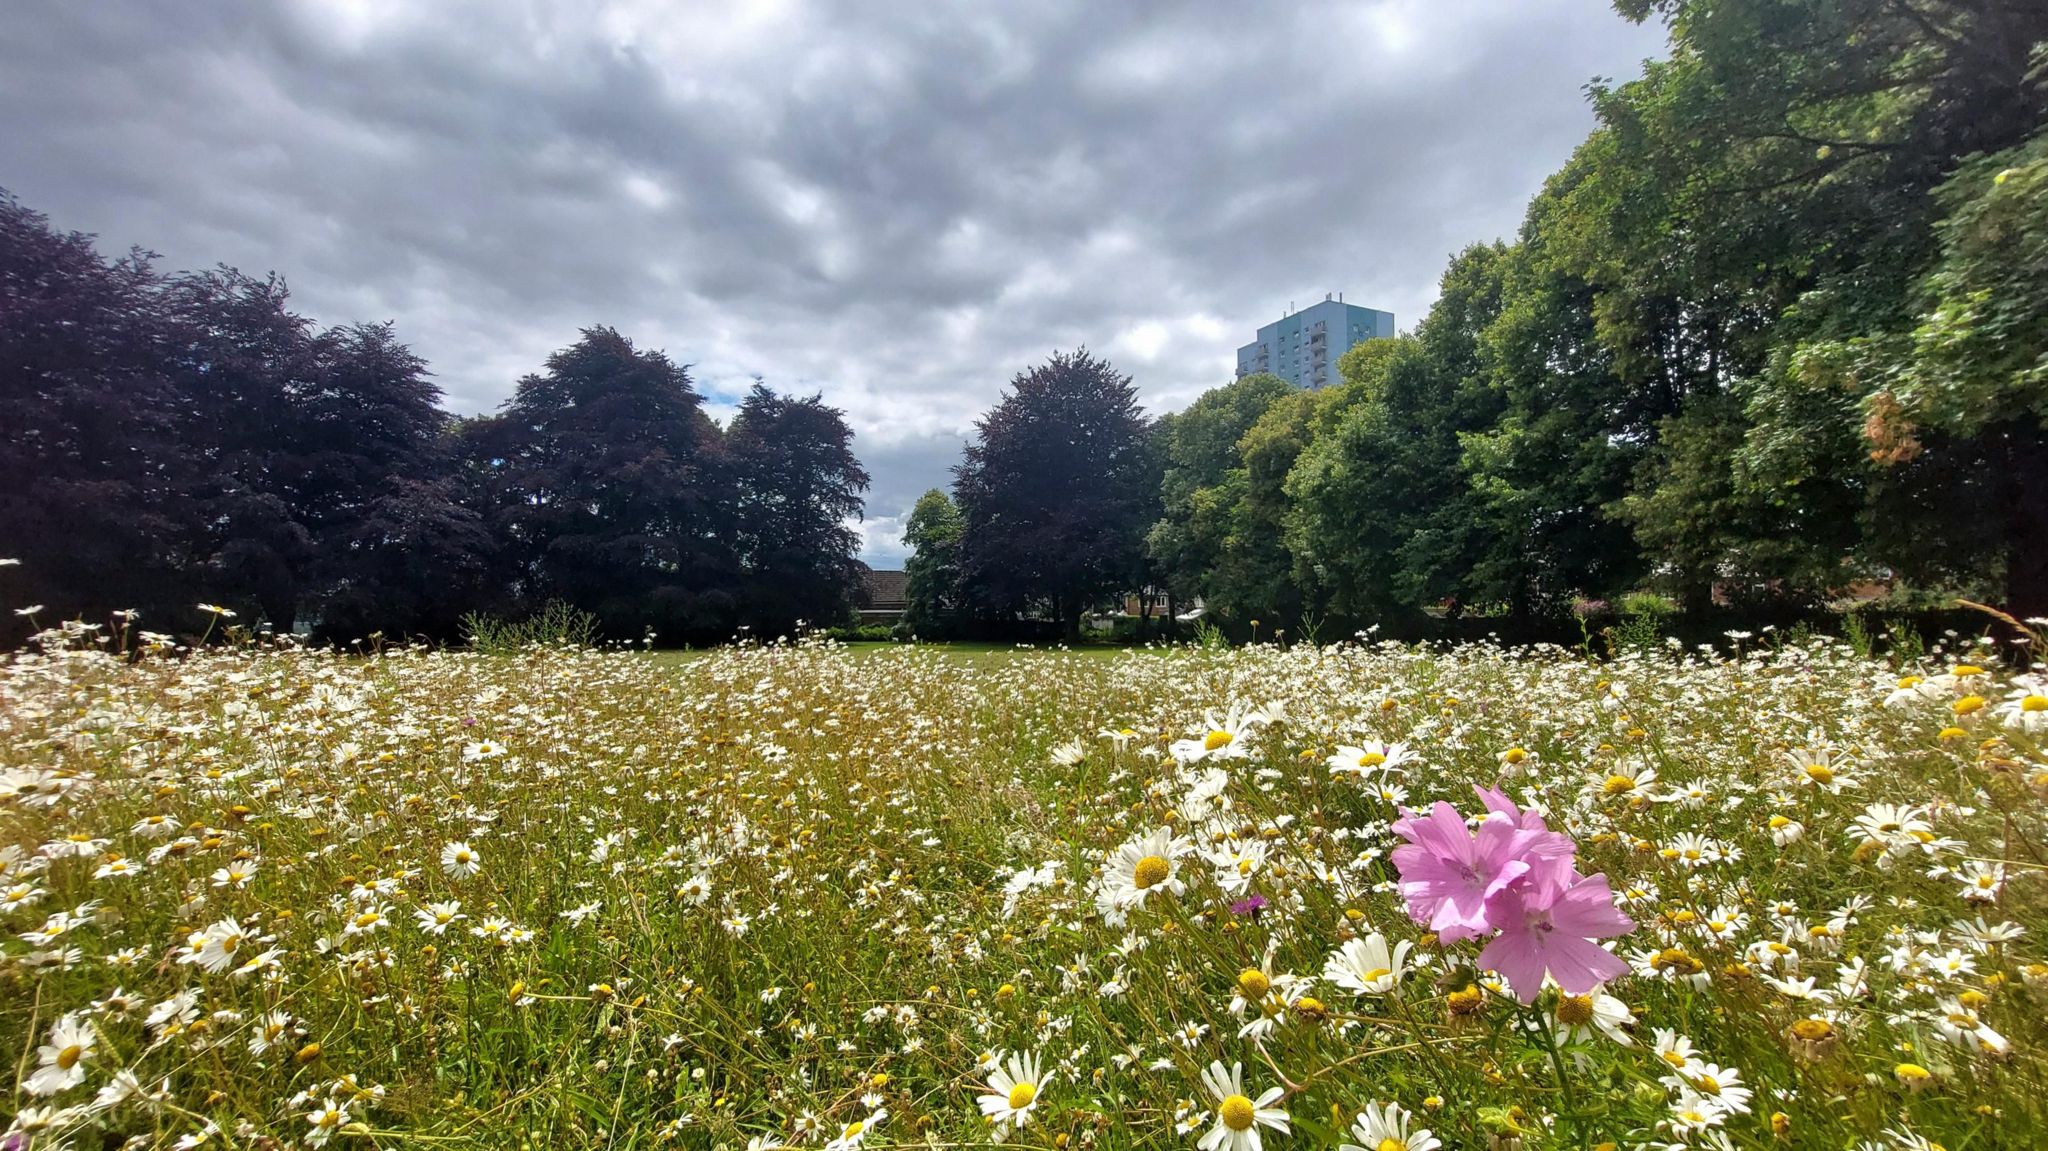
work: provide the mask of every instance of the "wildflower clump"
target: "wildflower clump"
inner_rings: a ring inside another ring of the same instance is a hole
[[[1406,814],[1391,827],[1406,842],[1391,853],[1410,916],[1447,942],[1491,935],[1492,940],[1476,959],[1480,966],[1500,973],[1523,1002],[1533,1004],[1547,975],[1571,996],[1582,996],[1629,967],[1593,941],[1627,934],[1635,928],[1629,917],[1617,910],[1605,875],[1581,876],[1575,866],[1576,844],[1566,835],[1548,830],[1541,816],[1523,812],[1501,792],[1474,786],[1487,811],[1474,834],[1448,802],[1438,802],[1427,816]]]
[[[0,1042],[17,1054],[0,1140],[9,1151],[78,1147],[665,1146],[714,1149],[1031,1146],[1066,1151],[1334,1149],[1536,1151],[1880,1151],[2032,1147],[2048,1108],[2048,687],[1970,641],[1880,660],[1820,638],[1744,642],[1736,653],[1636,651],[1602,662],[1555,650],[1353,644],[1082,653],[852,650],[819,640],[674,656],[550,647],[510,655],[389,646],[358,655],[259,646],[113,657],[80,632],[0,662]]]

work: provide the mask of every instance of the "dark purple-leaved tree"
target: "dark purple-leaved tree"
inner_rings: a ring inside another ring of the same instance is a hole
[[[784,397],[757,383],[742,402],[724,438],[735,486],[734,538],[743,568],[743,613],[759,637],[768,638],[791,634],[798,620],[817,627],[837,624],[850,617],[861,576],[858,534],[848,523],[860,516],[869,478],[852,451],[853,433],[840,410],[826,405],[820,396]]]
[[[146,625],[164,626],[166,612],[189,608],[194,586],[185,549],[195,522],[183,494],[188,462],[175,438],[177,407],[156,346],[162,333],[154,302],[162,283],[141,250],[110,261],[99,257],[88,235],[61,232],[0,189],[0,558],[20,561],[0,571],[0,594],[11,609],[42,605],[41,623],[70,618],[104,620],[110,610],[139,609]],[[17,640],[29,625],[9,612],[0,614],[5,641]]]
[[[670,640],[723,638],[738,615],[737,566],[730,521],[729,476],[719,430],[706,414],[686,370],[658,350],[640,350],[612,327],[591,327],[576,344],[550,355],[544,373],[525,376],[499,415],[464,427],[465,453],[502,553],[501,575],[517,611],[558,599],[595,614],[614,638],[636,638],[648,627]]]
[[[315,340],[314,370],[292,398],[293,451],[277,464],[311,544],[307,603],[317,611],[316,635],[343,643],[368,633],[452,635],[460,617],[487,594],[483,581],[494,544],[454,472],[450,418],[439,408],[440,390],[429,378],[425,362],[397,340],[390,323],[331,328]]]
[[[963,521],[960,561],[962,584],[979,611],[998,618],[1039,615],[1060,621],[1069,636],[1077,635],[1082,612],[1135,585],[1142,571],[1144,533],[1158,513],[1159,486],[1147,428],[1130,378],[1084,350],[1055,354],[1045,363],[1016,375],[1003,399],[977,423],[978,436],[955,471],[955,500]]]

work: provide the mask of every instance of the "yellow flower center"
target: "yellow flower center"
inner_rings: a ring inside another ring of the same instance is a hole
[[[1958,664],[1954,670],[1954,675],[1959,678],[1965,678],[1984,674],[1984,668],[1968,664]]]
[[[1510,764],[1520,764],[1526,760],[1528,753],[1520,747],[1511,747],[1502,757],[1504,761]]]
[[[1591,1022],[1594,1017],[1594,1003],[1591,997],[1586,995],[1564,996],[1557,1005],[1556,1014],[1559,1022],[1571,1026],[1580,1026]]]
[[[1696,959],[1681,949],[1673,948],[1659,952],[1653,959],[1652,964],[1653,968],[1660,971],[1672,971],[1682,975],[1694,975],[1703,970],[1703,965]]]
[[[1967,715],[1980,710],[1986,705],[1983,696],[1973,695],[1968,695],[1956,701],[1952,706],[1953,712],[1958,715]]]
[[[1261,970],[1248,968],[1240,972],[1236,981],[1237,988],[1244,998],[1250,1001],[1261,1000],[1271,989],[1271,979]]]
[[[1808,764],[1805,769],[1805,774],[1813,781],[1820,784],[1827,784],[1833,781],[1835,774],[1831,767],[1821,764]]]
[[[1923,1081],[1931,1077],[1931,1072],[1924,1067],[1911,1063],[1901,1063],[1895,1067],[1895,1074],[1901,1081]]]
[[[356,917],[354,922],[357,927],[367,927],[375,924],[380,921],[380,916],[374,912],[366,912]]]
[[[1225,1098],[1219,1106],[1219,1114],[1225,1126],[1234,1131],[1244,1131],[1251,1128],[1255,1121],[1255,1107],[1253,1101],[1244,1095],[1234,1094]]]
[[[83,1045],[73,1044],[62,1049],[57,1055],[56,1064],[60,1069],[68,1071],[74,1067],[82,1057],[84,1050]]]
[[[1140,859],[1134,868],[1133,879],[1135,887],[1141,890],[1149,889],[1167,880],[1171,872],[1170,864],[1165,858],[1154,855],[1149,855]]]
[[[1008,1095],[1008,1105],[1012,1110],[1027,1108],[1035,1099],[1036,1095],[1035,1084],[1020,1082],[1014,1085]]]
[[[2036,713],[2048,711],[2048,696],[2036,694],[2029,694],[2020,701],[2020,711],[2030,713]]]
[[[1408,1151],[1408,1143],[1398,1138],[1391,1137],[1381,1140],[1376,1146],[1375,1151]]]
[[[850,1140],[860,1135],[864,1129],[865,1124],[861,1121],[855,1121],[848,1124],[843,1131],[842,1139]]]
[[[1234,736],[1230,732],[1218,729],[1209,731],[1203,741],[1205,751],[1214,751],[1233,742]]]
[[[1602,786],[1603,794],[1610,796],[1617,796],[1633,790],[1637,783],[1632,778],[1619,774],[1614,774],[1607,777]]]
[[[1371,984],[1392,974],[1391,969],[1383,967],[1379,967],[1367,971],[1364,975],[1364,982]]]
[[[1795,1022],[1791,1027],[1792,1033],[1800,1039],[1811,1042],[1825,1039],[1833,1035],[1833,1027],[1828,1021],[1816,1018],[1807,1018]]]
[[[1375,767],[1386,763],[1386,756],[1382,753],[1367,751],[1360,755],[1357,762],[1359,767]]]

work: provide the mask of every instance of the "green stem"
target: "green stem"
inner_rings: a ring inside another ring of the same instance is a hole
[[[1560,1049],[1557,1044],[1553,1029],[1544,1018],[1541,1008],[1531,1006],[1528,1010],[1531,1023],[1542,1037],[1561,1092],[1564,1116],[1578,1133],[1580,1147],[1590,1148],[1590,1129],[1586,1123],[1577,1093],[1563,1063]]]

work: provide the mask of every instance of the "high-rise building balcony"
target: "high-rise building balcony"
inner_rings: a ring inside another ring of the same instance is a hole
[[[1347,350],[1365,340],[1395,336],[1394,318],[1390,313],[1348,304],[1340,298],[1327,299],[1298,310],[1290,306],[1280,319],[1259,328],[1252,342],[1238,348],[1237,365],[1240,376],[1257,372],[1279,375],[1299,387],[1322,387],[1331,381],[1330,365]]]

